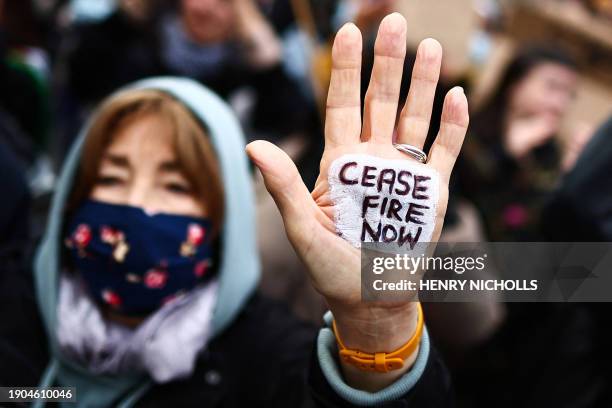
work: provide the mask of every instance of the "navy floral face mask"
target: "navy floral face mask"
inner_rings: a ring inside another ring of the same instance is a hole
[[[211,223],[208,219],[165,214],[148,215],[143,209],[124,205],[117,205],[88,200],[79,207],[70,220],[65,242],[69,250],[73,266],[81,276],[93,298],[100,304],[105,305],[119,313],[130,316],[142,316],[150,313],[167,303],[185,294],[208,277],[212,261]]]

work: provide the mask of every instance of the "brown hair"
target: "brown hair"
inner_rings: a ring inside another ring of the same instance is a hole
[[[95,114],[82,149],[78,173],[66,210],[71,211],[90,195],[98,176],[101,154],[107,147],[118,130],[128,122],[144,116],[152,114],[167,121],[173,131],[173,143],[180,169],[192,186],[196,195],[206,206],[215,234],[219,232],[223,218],[224,196],[217,158],[204,127],[184,105],[166,93],[154,90],[131,90],[119,94],[105,101]]]

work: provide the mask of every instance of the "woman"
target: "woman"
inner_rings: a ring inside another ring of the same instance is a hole
[[[539,235],[537,231],[540,207],[556,183],[559,172],[560,157],[558,143],[555,138],[576,91],[578,77],[576,67],[571,59],[562,52],[553,48],[530,48],[520,52],[508,66],[500,79],[500,86],[483,108],[474,115],[472,129],[473,136],[464,148],[465,155],[458,168],[459,191],[475,203],[483,214],[490,241],[522,241],[537,240]]]
[[[334,332],[327,326],[320,331],[315,344],[315,331],[290,317],[286,311],[253,293],[259,273],[254,235],[252,194],[240,129],[228,108],[213,94],[188,80],[162,78],[143,81],[110,97],[96,113],[68,157],[55,195],[47,233],[38,253],[35,269],[38,301],[48,336],[52,358],[39,384],[76,386],[78,403],[84,406],[156,406],[205,404],[223,406],[293,406],[315,401],[320,406],[388,405],[393,406],[445,406],[451,403],[448,379],[430,344],[418,306],[415,302],[363,303],[360,297],[360,252],[336,233],[327,175],[331,161],[349,152],[390,159],[438,175],[440,181],[433,222],[428,227],[433,242],[439,237],[445,211],[448,180],[467,127],[467,100],[460,88],[447,94],[440,132],[427,164],[420,164],[391,145],[406,42],[406,22],[398,13],[386,17],[379,30],[372,79],[366,101],[364,129],[361,133],[359,82],[361,61],[361,36],[354,24],[345,25],[338,33],[333,50],[334,64],[328,100],[326,148],[321,164],[321,176],[311,196],[293,164],[281,150],[266,142],[255,142],[247,147],[282,215],[290,242],[307,266],[315,288],[324,296],[333,314]],[[411,94],[399,120],[398,142],[420,147],[424,143],[441,60],[441,46],[434,40],[424,40],[415,69]],[[366,364],[349,356],[337,361],[338,346],[350,353],[360,351]],[[401,360],[386,361],[386,353],[401,352]]]
[[[483,215],[490,241],[544,241],[541,224],[544,204],[551,198],[560,170],[560,153],[556,137],[576,91],[578,77],[576,65],[568,56],[554,48],[530,48],[520,52],[507,67],[492,98],[473,118],[471,128],[473,137],[468,138],[457,173],[461,192],[476,203]],[[458,398],[469,407],[514,407],[569,406],[574,407],[603,406],[601,398],[606,386],[599,364],[600,358],[594,358],[596,322],[588,309],[578,303],[530,303],[510,302],[499,306],[504,312],[495,332],[484,342],[455,356],[451,370],[456,382]],[[561,229],[569,225],[563,217],[556,217],[554,222]],[[476,389],[472,384],[487,382],[487,387]]]

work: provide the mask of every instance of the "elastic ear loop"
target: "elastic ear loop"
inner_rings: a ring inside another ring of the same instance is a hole
[[[420,301],[417,305],[418,312],[417,325],[415,332],[408,342],[398,349],[390,353],[381,352],[373,353],[367,353],[357,350],[353,350],[346,348],[338,333],[335,320],[332,323],[332,328],[340,349],[339,353],[341,358],[347,363],[355,366],[361,370],[366,371],[386,372],[401,369],[404,365],[406,359],[413,354],[420,343],[424,324],[424,317]]]

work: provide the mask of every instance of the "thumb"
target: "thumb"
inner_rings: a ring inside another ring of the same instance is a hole
[[[288,155],[274,144],[259,139],[247,145],[246,150],[247,154],[262,173],[265,185],[275,202],[283,218],[288,232],[301,224],[306,223],[311,219],[314,202],[308,190],[304,184],[295,165]]]

